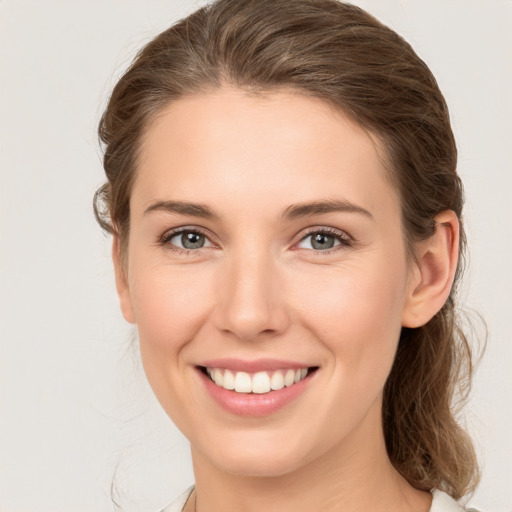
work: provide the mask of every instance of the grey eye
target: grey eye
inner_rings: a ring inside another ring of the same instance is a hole
[[[171,244],[184,249],[198,249],[212,245],[206,237],[206,236],[198,232],[194,231],[183,231],[176,234],[169,239],[169,241]]]
[[[314,249],[321,250],[329,249],[335,246],[335,238],[331,235],[320,233],[316,234],[312,235],[311,244]]]
[[[311,249],[311,248],[318,251],[327,250],[332,248],[341,244],[340,237],[326,233],[322,232],[316,232],[310,234],[303,238],[299,244],[299,248]]]

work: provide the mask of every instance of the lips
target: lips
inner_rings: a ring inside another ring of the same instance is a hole
[[[303,363],[270,359],[251,361],[228,359],[217,359],[203,362],[196,367],[203,383],[210,396],[219,405],[230,413],[245,416],[261,416],[274,413],[296,399],[307,389],[317,373],[318,366],[309,366]]]

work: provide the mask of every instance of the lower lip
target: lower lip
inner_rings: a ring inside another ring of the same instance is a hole
[[[305,391],[315,375],[317,371],[307,375],[304,379],[290,386],[278,390],[263,394],[245,393],[238,393],[218,386],[206,375],[199,369],[197,369],[203,383],[212,398],[223,408],[230,413],[241,416],[250,416],[255,417],[268,415],[278,411],[299,397]]]

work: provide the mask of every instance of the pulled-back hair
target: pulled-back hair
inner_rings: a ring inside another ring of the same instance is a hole
[[[95,194],[95,212],[101,227],[119,238],[123,255],[129,235],[130,217],[129,201],[142,139],[149,124],[169,102],[196,93],[212,91],[229,84],[253,93],[284,89],[321,99],[338,108],[380,139],[385,150],[385,159],[390,177],[400,193],[404,236],[411,256],[414,242],[429,238],[435,230],[434,216],[449,208],[462,220],[463,191],[456,169],[457,153],[446,104],[432,73],[403,38],[358,7],[333,0],[219,0],[198,10],[159,35],[142,49],[115,87],[99,126],[99,134],[104,150],[104,167],[108,181]],[[424,490],[439,488],[458,498],[474,489],[478,479],[478,469],[471,441],[455,420],[454,397],[465,398],[472,372],[471,351],[456,314],[455,296],[461,268],[461,257],[455,283],[443,308],[423,327],[402,329],[395,361],[385,386],[382,416],[384,432],[389,457],[394,466],[414,487]],[[461,221],[460,254],[464,253],[465,237]]]

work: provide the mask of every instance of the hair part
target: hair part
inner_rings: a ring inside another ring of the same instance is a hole
[[[169,102],[188,95],[217,90],[226,84],[257,93],[286,89],[323,100],[353,118],[359,125],[377,136],[382,143],[390,176],[400,195],[404,236],[411,254],[416,241],[429,238],[435,230],[434,216],[445,210],[454,210],[461,224],[459,254],[464,255],[465,239],[462,221],[463,189],[456,171],[457,152],[446,103],[430,70],[403,38],[358,7],[335,0],[220,0],[198,10],[159,35],[142,49],[115,87],[99,125],[99,137],[104,149],[104,165],[107,181],[96,193],[94,201],[96,217],[102,228],[119,238],[121,257],[126,254],[130,223],[130,194],[136,174],[145,130]],[[417,489],[439,488],[458,498],[474,489],[478,480],[478,469],[472,442],[455,420],[454,397],[466,398],[473,368],[469,343],[461,328],[455,305],[456,291],[462,268],[461,256],[454,285],[445,306],[423,327],[402,330],[394,365],[384,390],[383,425],[389,457],[396,469]]]

